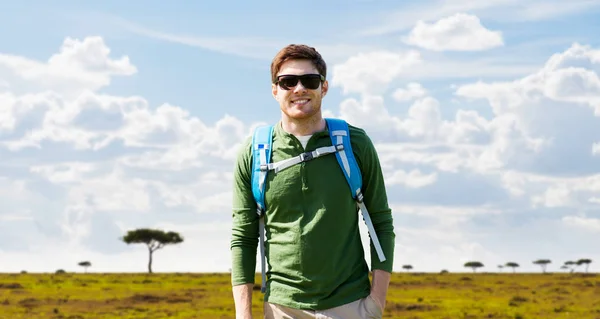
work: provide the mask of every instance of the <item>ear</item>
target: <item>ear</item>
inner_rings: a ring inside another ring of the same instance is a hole
[[[328,81],[326,80],[322,83],[321,96],[322,97],[323,97],[327,94],[328,90]]]

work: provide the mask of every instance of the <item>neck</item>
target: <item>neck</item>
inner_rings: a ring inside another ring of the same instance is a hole
[[[306,119],[296,119],[288,117],[284,114],[282,117],[281,123],[283,130],[293,135],[299,136],[310,135],[314,134],[316,132],[321,131],[325,129],[326,123],[322,117],[320,113],[318,113]]]

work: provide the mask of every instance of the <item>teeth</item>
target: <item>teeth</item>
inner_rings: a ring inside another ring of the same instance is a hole
[[[308,100],[306,99],[302,100],[297,100],[292,103],[301,104],[308,102]]]

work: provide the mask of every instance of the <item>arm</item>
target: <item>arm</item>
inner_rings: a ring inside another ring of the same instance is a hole
[[[232,290],[235,304],[236,318],[252,318],[251,310],[252,302],[252,290],[254,282],[256,262],[256,257],[258,241],[258,216],[256,213],[256,206],[251,188],[251,177],[250,140],[246,140],[238,155],[233,174],[232,230],[231,239],[231,258],[232,262],[231,273]]]
[[[363,131],[362,134],[357,134],[357,147],[360,152],[357,157],[361,169],[363,180],[363,193],[365,198],[365,202],[376,233],[379,240],[386,259],[385,261],[381,262],[378,257],[377,253],[372,242],[370,243],[371,259],[371,267],[373,274],[373,279],[371,291],[372,297],[378,302],[383,310],[386,302],[386,297],[393,268],[395,241],[395,237],[392,213],[388,203],[386,188],[382,170],[377,152],[370,138]]]
[[[233,287],[233,294],[235,303],[236,319],[252,319],[252,290],[253,284],[241,284]]]
[[[392,274],[388,272],[380,269],[374,269],[373,272],[373,283],[371,289],[371,294],[374,299],[378,302],[381,309],[384,309],[386,304],[386,297],[391,275]]]
[[[364,197],[364,203],[367,209],[375,231],[386,259],[384,262],[380,261],[372,241],[370,243],[371,267],[372,271],[381,270],[391,273],[393,269],[395,242],[395,236],[392,212],[389,206],[384,178],[378,154],[371,140],[363,131],[359,133],[355,131],[355,136],[350,137],[355,141],[352,148],[359,152],[356,157],[361,169],[363,184],[362,190]]]

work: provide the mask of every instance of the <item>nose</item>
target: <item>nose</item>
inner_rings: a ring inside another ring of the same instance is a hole
[[[298,81],[297,85],[294,87],[293,92],[296,93],[302,92],[306,92],[307,89],[303,86],[301,81]]]

